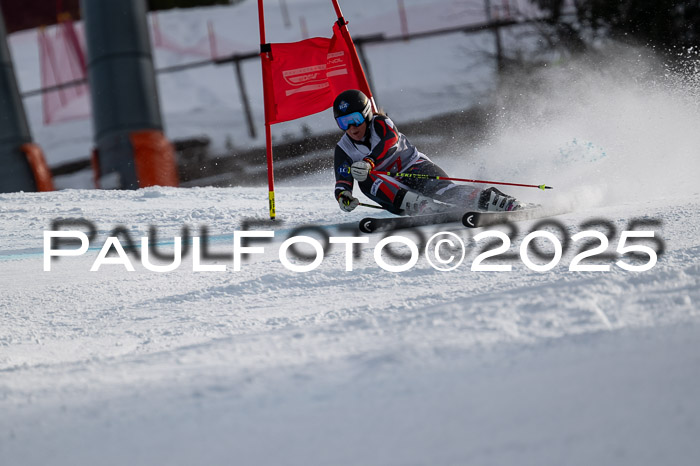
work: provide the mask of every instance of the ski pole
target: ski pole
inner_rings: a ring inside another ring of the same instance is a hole
[[[372,170],[370,174],[381,175],[385,175],[395,177],[402,177],[422,179],[458,181],[463,182],[480,183],[512,186],[525,187],[531,187],[538,188],[542,190],[549,189],[553,189],[552,187],[544,185],[545,184],[539,185],[525,184],[502,182],[468,179],[456,178],[414,173],[405,173],[385,171],[376,171]]]
[[[380,209],[384,210],[386,208],[377,205],[364,203],[360,203],[359,206],[367,207],[371,208]]]

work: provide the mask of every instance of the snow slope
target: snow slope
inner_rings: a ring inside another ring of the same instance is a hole
[[[466,263],[452,272],[436,272],[423,257],[409,272],[393,273],[380,269],[371,255],[379,236],[363,247],[352,272],[346,272],[344,249],[334,248],[314,272],[292,273],[281,264],[276,252],[292,226],[359,219],[363,213],[340,216],[324,188],[282,188],[279,193],[282,224],[274,241],[234,272],[231,259],[218,260],[226,272],[192,272],[190,258],[172,273],[149,273],[136,260],[134,273],[119,265],[103,265],[96,273],[89,270],[110,229],[123,224],[135,238],[146,233],[149,224],[157,225],[160,240],[178,233],[182,225],[209,225],[214,252],[231,252],[233,232],[248,215],[262,217],[265,206],[258,189],[149,189],[132,192],[66,191],[50,194],[2,195],[3,230],[0,383],[0,459],[3,464],[189,464],[196,463],[291,464],[562,464],[692,464],[699,452],[696,442],[700,407],[696,394],[699,370],[700,249],[697,241],[700,195],[597,208],[558,217],[571,235],[590,218],[605,217],[621,231],[632,217],[659,219],[664,226],[653,228],[667,249],[652,270],[635,274],[613,266],[610,272],[568,272],[572,252],[551,272],[532,272],[516,259],[511,272],[471,272],[476,247],[469,246]],[[82,217],[95,221],[100,235],[86,256],[59,259],[49,272],[42,272],[41,233],[57,217]],[[517,246],[531,225],[524,224],[512,243]],[[467,243],[469,232],[457,230]],[[332,235],[350,236],[330,228]]]
[[[477,233],[449,225],[399,234],[416,242],[439,231],[452,230],[466,243],[466,260],[452,272],[437,272],[423,255],[408,271],[393,273],[380,268],[372,252],[384,235],[370,235],[348,272],[344,247],[335,244],[315,270],[298,274],[287,269],[277,255],[283,241],[302,225],[317,225],[326,235],[356,237],[346,226],[377,212],[368,209],[342,214],[331,197],[333,173],[312,173],[277,188],[278,222],[269,226],[265,188],[154,188],[125,192],[86,190],[0,194],[0,465],[145,464],[516,464],[695,465],[699,456],[700,408],[696,390],[700,379],[700,214],[697,72],[692,68],[662,73],[637,51],[610,48],[615,67],[566,62],[501,90],[501,112],[491,116],[491,137],[479,148],[445,140],[444,153],[434,158],[453,175],[553,185],[554,191],[508,189],[520,198],[566,212],[545,228],[563,241],[586,228],[605,232],[612,253],[631,221],[642,220],[659,241],[643,243],[663,251],[651,270],[633,273],[599,257],[591,262],[611,265],[609,272],[572,272],[568,268],[581,243],[571,244],[556,267],[543,273],[528,269],[517,254],[527,232],[545,227],[532,220],[509,232],[513,259],[487,262],[513,266],[511,271],[479,272],[469,269],[485,243],[473,239]],[[203,261],[226,267],[221,272],[194,272],[190,253],[178,269],[165,273],[150,272],[132,255],[135,271],[108,264],[89,272],[110,232],[120,226],[135,240],[157,227],[159,251],[171,252],[173,239],[187,225],[194,236],[208,226],[211,252],[232,254],[234,233],[250,218],[262,221],[252,229],[275,231],[275,238],[235,269],[231,258]],[[61,258],[44,272],[43,235],[55,219],[87,218],[98,232],[91,249],[81,256]],[[547,252],[552,247],[544,241],[536,243]]]

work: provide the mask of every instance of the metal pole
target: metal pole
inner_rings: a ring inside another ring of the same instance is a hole
[[[253,120],[251,107],[246,89],[244,78],[241,68],[240,59],[234,60],[235,68],[239,89],[240,96],[242,103],[247,124],[251,138],[255,139],[257,136]]]
[[[279,0],[280,3],[281,13],[283,20],[284,25],[287,29],[291,27],[291,22],[286,0]]]
[[[177,185],[177,175],[173,149],[164,138],[162,121],[147,21],[146,1],[140,0],[123,0],[115,1],[93,0],[80,0],[85,23],[88,58],[88,78],[91,92],[94,134],[97,150],[100,187],[110,189],[135,189],[156,184],[170,186]]]
[[[213,24],[210,20],[207,24],[208,29],[208,33],[210,46],[211,58],[215,60],[218,56],[218,52],[217,48],[216,37]]]
[[[29,162],[21,149],[22,144],[31,143],[31,134],[22,102],[7,41],[4,19],[0,10],[0,162],[2,166],[0,173],[0,192],[36,191],[37,188]]]
[[[403,35],[406,39],[409,33],[408,31],[408,27],[407,16],[405,6],[403,0],[398,0],[398,6],[400,22],[402,36]]]
[[[494,25],[493,28],[495,38],[496,58],[497,69],[498,73],[502,72],[504,67],[502,47],[502,42],[500,34],[500,29],[498,25]],[[487,22],[490,26],[492,23],[491,0],[485,0],[485,9]]]

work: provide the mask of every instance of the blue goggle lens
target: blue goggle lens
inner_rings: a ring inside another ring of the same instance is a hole
[[[337,123],[341,130],[345,131],[352,125],[358,126],[365,122],[365,119],[362,114],[358,112],[354,112],[337,118],[336,117]]]

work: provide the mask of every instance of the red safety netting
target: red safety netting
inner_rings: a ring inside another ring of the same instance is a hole
[[[70,20],[66,20],[54,27],[38,29],[38,40],[41,78],[41,88],[46,89],[86,79],[87,75],[84,31],[81,24],[77,25]],[[90,117],[91,112],[88,84],[68,85],[44,93],[42,100],[44,125]],[[213,59],[232,54],[241,48],[215,33],[212,21],[207,22],[207,36],[192,45],[181,45],[164,33],[159,26],[157,15],[153,14],[152,29],[153,43],[155,47],[181,54]]]
[[[212,21],[207,21],[207,34],[195,43],[191,45],[183,45],[174,40],[163,31],[160,26],[157,13],[151,13],[151,22],[153,42],[154,47],[184,55],[188,55],[214,59],[231,55],[236,52],[249,51],[251,50],[242,50],[242,47],[216,34]]]
[[[64,21],[57,26],[50,28],[39,28],[38,33],[38,39],[41,79],[41,85],[44,89],[86,79],[86,69],[84,35],[81,29],[75,27],[72,21]],[[48,124],[90,117],[90,102],[87,84],[61,87],[43,94],[43,117],[44,124]]]

